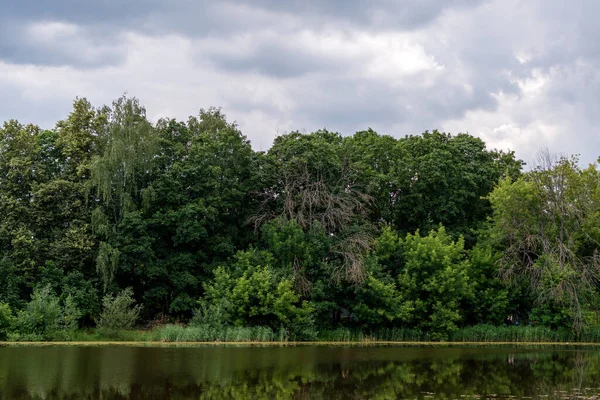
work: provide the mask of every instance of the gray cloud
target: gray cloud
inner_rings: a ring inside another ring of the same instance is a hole
[[[323,22],[353,24],[357,26],[390,27],[394,29],[412,29],[427,24],[448,9],[471,7],[481,4],[484,0],[407,0],[400,2],[392,0],[335,0],[331,1],[311,0],[292,0],[288,1],[268,0],[231,0],[222,2],[185,0],[107,0],[100,2],[83,2],[76,0],[58,0],[50,2],[40,2],[36,0],[22,0],[18,2],[4,2],[0,4],[0,14],[3,20],[61,20],[80,24],[113,26],[129,29],[135,29],[169,27],[184,33],[196,32],[205,33],[219,26],[229,29],[235,26],[249,27],[253,25],[251,21],[238,20],[227,22],[225,18],[215,22],[215,17],[227,17],[220,11],[224,9],[234,14],[236,8],[248,13],[257,15],[256,11],[267,12],[270,16],[289,15],[302,18],[306,26]],[[176,28],[174,16],[180,18]],[[158,15],[162,16],[162,22],[157,18],[149,18]],[[148,19],[152,19],[152,24],[148,24]],[[197,22],[195,27],[190,23]]]
[[[454,132],[468,131],[485,139],[491,147],[515,148],[520,156],[529,160],[539,147],[582,153],[583,162],[596,160],[599,138],[596,127],[599,121],[600,91],[600,26],[596,21],[600,4],[593,0],[560,1],[479,0],[335,1],[305,0],[300,1],[250,0],[229,1],[153,0],[87,2],[64,0],[45,2],[26,0],[19,2],[0,2],[0,92],[12,100],[3,105],[1,119],[16,118],[47,125],[65,116],[75,95],[88,96],[94,103],[107,103],[125,91],[140,97],[152,117],[169,116],[185,118],[202,107],[222,106],[259,148],[268,147],[275,133],[290,130],[327,128],[348,134],[367,127],[398,136],[439,128]]]

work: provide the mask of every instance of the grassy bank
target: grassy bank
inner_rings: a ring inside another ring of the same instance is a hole
[[[520,342],[535,343],[549,342],[553,343],[590,342],[600,342],[600,328],[589,329],[578,335],[574,332],[569,330],[556,330],[541,326],[534,327],[528,326],[507,326],[475,325],[477,326],[466,327],[450,333],[444,341],[455,342],[499,342],[516,343]],[[394,342],[432,342],[439,341],[429,333],[418,330],[393,328],[395,329],[382,329],[371,332],[366,332],[348,329],[339,329],[332,331],[321,332],[318,340],[329,341],[362,342],[374,341],[379,342],[383,341]]]
[[[151,330],[95,330],[67,332],[59,332],[47,338],[47,341],[58,342],[153,342],[176,343],[199,342],[248,343],[320,342],[331,343],[378,343],[404,342],[427,343],[440,342],[465,343],[600,343],[600,328],[589,329],[578,335],[571,331],[563,330],[554,330],[546,327],[477,325],[460,329],[449,334],[445,340],[437,340],[428,333],[419,330],[395,328],[391,329],[383,329],[367,332],[345,328],[323,331],[310,340],[299,340],[284,330],[274,331],[267,327],[240,327],[204,325],[196,326],[169,325],[161,325]],[[12,341],[35,342],[43,342],[29,337],[16,338]]]

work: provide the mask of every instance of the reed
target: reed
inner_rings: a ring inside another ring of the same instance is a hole
[[[281,337],[277,335],[269,327],[239,327],[223,326],[201,325],[184,327],[180,325],[166,325],[157,328],[152,331],[149,336],[150,340],[154,341],[171,342],[212,342],[216,341],[229,342],[269,342],[277,340]]]
[[[60,331],[48,336],[47,340],[53,341],[92,342],[112,341],[133,342],[285,342],[298,340],[284,328],[277,331],[264,326],[240,327],[204,324],[189,326],[166,324],[147,331],[140,330],[106,329],[68,331]],[[497,326],[481,324],[458,329],[448,334],[447,341],[455,342],[471,342],[490,343],[499,342],[522,343],[533,343],[600,342],[600,327],[589,328],[579,334],[567,329],[557,330],[542,326]],[[384,328],[368,331],[349,328],[338,328],[331,330],[324,330],[318,333],[316,340],[322,342],[371,343],[378,342],[436,342],[428,332],[407,328]],[[9,335],[8,341],[43,341],[43,339],[25,335]]]
[[[567,329],[557,330],[542,326],[497,326],[482,324],[461,328],[448,334],[447,341],[455,342],[482,342],[486,343],[501,342],[512,342],[516,343],[525,342],[535,343],[546,342],[600,342],[600,327],[587,329],[579,334]],[[318,341],[353,342],[423,342],[438,341],[433,339],[430,333],[416,329],[398,328],[385,328],[367,332],[348,328],[340,328],[333,330],[322,331],[318,337]]]

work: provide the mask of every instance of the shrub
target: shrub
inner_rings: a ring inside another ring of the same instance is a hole
[[[472,297],[472,288],[469,284],[468,272],[471,265],[465,256],[463,237],[454,241],[442,225],[437,230],[433,230],[426,236],[421,236],[418,230],[414,235],[409,234],[401,242],[401,246],[405,263],[402,272],[398,275],[399,291],[404,299],[414,299],[410,325],[414,327],[431,333],[432,340],[446,340],[449,334],[456,330],[463,316],[461,305],[464,301]]]
[[[74,332],[78,327],[78,322],[82,315],[82,313],[79,309],[73,297],[70,294],[65,300],[63,309],[61,314],[61,318],[60,322],[61,330],[68,332]]]
[[[96,321],[98,328],[111,330],[122,329],[132,329],[138,319],[141,309],[141,305],[134,305],[135,301],[133,298],[133,291],[130,287],[122,291],[115,296],[108,294],[103,298],[103,310],[98,320]]]
[[[14,318],[10,306],[6,303],[0,303],[0,340],[6,340],[8,333],[14,322]]]
[[[316,336],[312,314],[313,309],[307,301],[302,301],[294,291],[292,281],[288,279],[278,280],[270,266],[252,266],[245,270],[240,277],[234,277],[225,268],[220,267],[215,270],[215,278],[212,285],[206,285],[206,298],[192,321],[192,325],[205,324],[217,325],[232,324],[239,327],[248,326],[267,326],[277,331],[283,326],[293,336],[299,339],[308,339]]]
[[[81,313],[70,295],[67,297],[62,305],[60,300],[52,291],[49,286],[44,287],[35,289],[29,302],[24,309],[19,312],[14,324],[14,332],[11,332],[7,335],[10,340],[32,341],[47,340],[64,340],[69,339],[70,335],[77,329],[79,320]]]
[[[225,324],[229,321],[230,317],[229,308],[230,310],[231,305],[227,299],[222,298],[214,301],[210,304],[206,301],[202,300],[199,301],[199,307],[194,310],[193,316],[189,323],[190,326],[210,325],[213,326],[221,326]]]
[[[386,282],[377,279],[370,274],[363,285],[355,288],[356,298],[356,305],[351,309],[356,319],[364,327],[371,329],[389,325],[394,322],[402,322],[409,319],[412,308],[412,303],[403,300],[396,287],[395,282]]]
[[[31,297],[30,302],[26,305],[25,309],[20,311],[17,318],[16,325],[19,340],[33,340],[48,339],[55,332],[59,330],[60,326],[61,307],[59,299],[52,291],[49,286],[35,289]]]

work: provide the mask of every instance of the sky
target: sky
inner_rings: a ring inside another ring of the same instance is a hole
[[[152,122],[166,116],[185,120],[202,108],[221,107],[229,120],[235,121],[257,150],[267,150],[276,136],[295,130],[310,132],[322,128],[348,135],[370,127],[380,133],[400,137],[435,129],[451,133],[468,133],[483,139],[489,148],[514,150],[518,157],[531,164],[540,148],[565,154],[579,154],[583,165],[595,161],[600,155],[600,23],[600,1],[594,0],[297,0],[194,1],[190,0],[115,0],[93,1],[67,0],[0,0],[0,121],[15,119],[49,128],[69,114],[75,97],[85,97],[96,106],[108,104],[125,93],[139,98]]]

